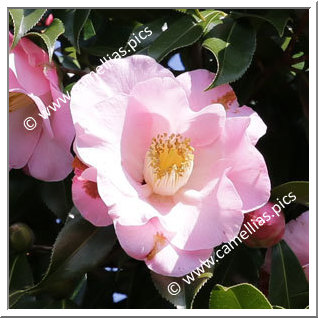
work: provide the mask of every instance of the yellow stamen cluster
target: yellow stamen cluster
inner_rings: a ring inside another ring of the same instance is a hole
[[[159,179],[163,177],[164,175],[169,174],[174,170],[179,176],[182,176],[184,172],[189,166],[193,159],[194,155],[193,156],[194,149],[190,145],[190,138],[184,138],[179,134],[172,134],[168,137],[167,133],[163,134],[158,134],[157,137],[152,139],[152,143],[149,150],[149,155],[152,160],[151,165],[154,171]]]
[[[166,195],[173,194],[182,186],[186,183],[192,171],[194,155],[194,148],[190,146],[190,138],[185,138],[179,134],[172,134],[168,136],[167,132],[162,134],[159,134],[154,138],[146,155],[144,171],[145,181],[151,185],[152,185],[154,192]]]

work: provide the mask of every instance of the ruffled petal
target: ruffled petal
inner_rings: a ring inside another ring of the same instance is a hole
[[[230,108],[227,112],[227,116],[230,117],[249,117],[250,119],[250,123],[246,131],[246,132],[250,139],[252,144],[255,145],[262,136],[266,134],[267,127],[263,121],[258,114],[249,107],[245,106],[241,106],[243,107]]]
[[[210,249],[215,247],[223,242],[226,242],[232,239],[238,234],[244,217],[241,211],[242,202],[232,183],[226,176],[226,171],[222,176],[217,179],[212,180],[209,185],[210,191],[205,189],[206,193],[197,196],[195,201],[191,202],[191,194],[183,198],[172,208],[171,212],[161,218],[161,222],[166,229],[175,234],[171,240],[172,244],[181,249],[186,250]]]
[[[233,183],[242,200],[243,204],[242,211],[247,212],[258,209],[269,201],[271,186],[266,164],[264,159],[260,152],[253,146],[245,132],[249,124],[250,120],[248,117],[233,117],[226,120],[225,131],[222,135],[221,142],[223,145],[224,157],[230,160],[230,165],[231,169],[227,175]]]
[[[170,126],[169,131],[165,131],[167,133],[179,133],[181,128],[183,128],[181,124],[186,117],[189,116],[189,107],[186,95],[184,91],[175,79],[167,77],[158,77],[143,82],[136,85],[132,91],[131,96],[132,100],[131,103],[136,104],[141,104],[148,113],[152,113],[167,120]],[[165,132],[160,130],[160,133]]]
[[[236,96],[230,85],[227,84],[221,85],[207,91],[204,90],[213,82],[211,81],[215,78],[215,74],[203,69],[200,69],[192,71],[183,73],[176,78],[180,83],[184,89],[187,95],[191,109],[195,111],[198,111],[208,105],[218,103],[223,105],[227,109],[231,107],[238,106],[238,104]]]
[[[215,141],[219,137],[223,130],[226,115],[223,106],[219,104],[215,104],[207,106],[198,112],[190,112],[189,117],[185,122],[185,126],[181,131],[182,135],[191,139],[191,144],[194,148],[207,146]]]
[[[119,94],[129,95],[131,91],[137,83],[147,80],[154,77],[169,77],[174,78],[173,74],[168,70],[156,62],[153,58],[143,55],[135,55],[122,59],[115,59],[109,60],[99,66],[96,72],[91,72],[80,79],[74,86],[72,90],[72,94],[79,96],[79,100],[85,104],[90,105],[92,101],[97,102],[103,101],[106,97],[110,97]]]
[[[145,259],[146,264],[150,269],[159,274],[166,276],[180,277],[189,273],[197,267],[204,267],[200,261],[200,260],[204,261],[209,258],[212,253],[212,249],[192,251],[187,251],[181,250],[170,244],[167,244],[155,254],[153,258],[149,259]]]

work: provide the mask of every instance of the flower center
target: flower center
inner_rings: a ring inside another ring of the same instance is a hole
[[[172,134],[168,136],[167,133],[163,133],[152,139],[152,142],[146,154],[144,166],[144,177],[146,182],[151,185],[154,192],[161,195],[174,195],[180,188],[186,184],[191,174],[193,168],[194,152],[194,148],[190,146],[190,138],[185,138],[179,134]]]

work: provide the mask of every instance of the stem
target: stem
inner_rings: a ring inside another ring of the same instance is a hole
[[[52,247],[51,246],[39,245],[33,245],[32,250],[47,251],[51,251],[52,249]]]
[[[205,21],[205,17],[203,16],[199,10],[200,9],[195,9],[195,12],[199,18],[203,21]]]
[[[64,67],[61,66],[60,69],[65,72],[68,73],[70,73],[82,76],[88,74],[88,72],[83,70],[77,70],[71,69]]]

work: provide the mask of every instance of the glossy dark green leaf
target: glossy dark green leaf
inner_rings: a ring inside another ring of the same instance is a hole
[[[226,253],[222,259],[217,259],[218,261],[213,272],[213,276],[202,288],[194,299],[193,308],[198,309],[204,309],[209,307],[209,298],[213,287],[217,284],[225,286],[230,286],[245,283],[249,283],[256,286],[260,279],[259,271],[264,261],[264,257],[260,250],[255,248],[250,248],[241,243],[240,242],[237,247],[234,243],[232,249]],[[230,246],[226,243],[214,250],[218,250],[225,251],[225,246]]]
[[[271,303],[286,308],[304,308],[308,305],[309,297],[309,286],[303,270],[296,256],[283,239],[281,242],[274,246],[272,248],[271,270],[269,288],[269,298]]]
[[[278,186],[272,189],[271,193],[271,197],[274,199],[279,198],[277,199],[282,199],[283,197],[287,195],[291,192],[296,196],[296,200],[294,202],[305,205],[305,206],[309,207],[309,182],[307,181],[291,181],[293,182],[288,182]]]
[[[62,21],[58,19],[54,19],[52,23],[50,25],[45,31],[41,33],[35,32],[30,32],[26,35],[31,36],[36,36],[41,38],[44,42],[47,47],[48,53],[50,60],[51,60],[54,50],[56,41],[59,36],[64,33],[65,30]]]
[[[113,247],[116,241],[116,236],[112,226],[104,227],[95,227],[75,213],[71,213],[75,219],[69,218],[62,230],[59,234],[53,248],[51,260],[48,270],[41,281],[33,287],[22,292],[22,294],[26,293],[31,295],[45,292],[57,297],[65,297],[70,295],[85,273],[97,267],[101,262],[106,257]],[[13,297],[14,302],[18,300],[19,293]]]
[[[203,27],[197,23],[192,17],[185,15],[177,20],[165,31],[155,40],[149,48],[149,55],[154,58],[159,62],[168,54],[176,49],[190,45],[196,42],[200,38],[203,33]]]
[[[155,20],[148,23],[143,24],[137,27],[133,30],[133,34],[130,35],[125,48],[126,51],[131,54],[148,54],[148,50],[152,43],[164,32],[163,27],[165,24],[170,25],[174,21],[174,17],[163,17]],[[130,50],[128,43],[133,40],[136,41],[135,36],[136,36],[140,39],[140,43],[136,46],[135,51],[128,52],[129,48]],[[140,35],[145,38],[141,39]]]
[[[257,14],[239,13],[235,12],[231,13],[231,17],[241,18],[243,17],[253,19],[257,19],[268,22],[269,23],[273,25],[277,31],[280,37],[282,37],[284,33],[284,31],[288,21],[291,20],[290,14],[290,10],[286,9],[272,9],[270,10],[269,10],[263,14]]]
[[[209,89],[219,85],[235,81],[239,79],[246,71],[251,63],[256,46],[256,31],[248,23],[238,20],[233,20],[229,18],[225,18],[222,23],[215,26],[211,31],[207,33],[205,41],[203,43],[203,47],[211,51],[217,59],[218,68],[216,76],[213,83],[209,87]]]
[[[96,35],[96,34],[92,20],[88,18],[85,23],[83,29],[83,36],[84,40],[87,40]]]
[[[226,17],[227,14],[222,11],[209,9],[211,10],[208,10],[200,11],[200,14],[193,15],[193,16],[200,26],[201,25],[203,28],[203,32],[205,33],[209,31],[218,24],[220,24],[221,23],[223,18]]]
[[[64,221],[66,218],[67,214],[70,210],[72,206],[67,199],[67,191],[71,191],[71,189],[67,188],[63,180],[58,182],[52,182],[48,183],[44,181],[40,188],[42,199],[43,201],[50,210],[59,218]]]
[[[102,260],[106,257],[113,247],[116,241],[116,236],[112,226],[106,227],[95,227],[78,215],[67,222],[58,236],[53,249],[51,263],[47,272],[43,279],[31,292],[38,292],[44,290],[53,294],[64,295],[68,295],[73,289],[78,282],[85,273],[99,265]]]
[[[80,34],[87,20],[90,13],[90,9],[70,9],[66,10],[59,10],[59,12],[56,12],[57,16],[58,17],[62,20],[65,26],[65,32],[64,34],[66,37],[75,48],[80,54],[79,40]]]
[[[10,265],[9,286],[10,294],[18,290],[21,290],[33,286],[33,276],[31,268],[26,255],[24,254],[17,254],[13,259]]]
[[[16,46],[19,41],[31,28],[35,26],[38,21],[42,18],[47,9],[9,9],[9,12],[12,18],[14,27],[14,36],[11,48],[12,49]]]
[[[162,297],[163,297],[179,308],[192,308],[193,302],[197,294],[204,285],[213,275],[214,265],[209,266],[211,267],[202,265],[200,269],[196,269],[191,273],[182,277],[173,277],[163,276],[153,272],[151,272],[152,279],[156,288]]]
[[[217,285],[212,289],[209,302],[209,308],[212,309],[272,309],[271,305],[262,292],[254,286],[250,284],[245,283],[229,287],[225,287],[221,285]]]

